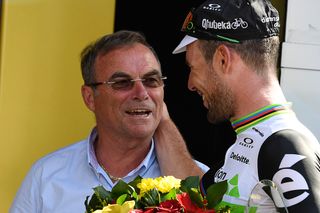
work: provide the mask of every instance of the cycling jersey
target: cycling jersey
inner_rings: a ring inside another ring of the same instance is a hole
[[[204,194],[207,187],[212,183],[228,180],[228,189],[223,198],[222,206],[227,205],[232,207],[232,212],[245,212],[247,207],[250,195],[253,189],[259,181],[266,179],[274,182],[282,192],[283,200],[290,213],[301,212],[320,212],[320,146],[318,141],[306,127],[300,123],[293,111],[285,105],[274,104],[263,108],[231,123],[237,135],[235,143],[226,151],[224,163],[221,168],[215,171],[211,170],[205,174],[201,180],[201,187]],[[249,212],[256,212],[259,208]]]

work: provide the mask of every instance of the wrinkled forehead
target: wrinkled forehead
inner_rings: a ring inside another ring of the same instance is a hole
[[[132,76],[137,77],[142,76],[148,73],[156,73],[156,72],[161,74],[161,70],[160,65],[157,59],[152,52],[148,48],[143,45],[130,45],[132,46],[127,46],[120,48],[118,48],[108,52],[109,53],[98,55],[95,66],[97,77],[101,74],[105,76],[110,76],[117,72],[122,71],[120,72]]]

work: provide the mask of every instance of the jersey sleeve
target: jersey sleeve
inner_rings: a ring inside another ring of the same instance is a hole
[[[200,180],[200,190],[202,194],[202,195],[206,195],[206,191],[208,188],[210,186],[215,183],[215,178],[216,172],[223,166],[223,162],[225,161],[220,161],[212,165],[212,167],[204,174]]]
[[[316,213],[320,212],[320,148],[319,144],[296,131],[292,130],[282,130],[275,133],[268,138],[261,147],[258,158],[258,174],[260,180],[267,179],[274,181],[283,193],[284,202],[288,208],[289,213],[301,212]]]

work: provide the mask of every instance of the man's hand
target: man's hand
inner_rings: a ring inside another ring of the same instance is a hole
[[[155,143],[157,156],[161,171],[163,176],[171,175],[177,178],[183,179],[189,176],[198,176],[202,177],[203,173],[202,171],[197,165],[190,154],[182,136],[174,123],[171,119],[168,112],[166,104],[164,102],[163,107],[163,111],[162,118],[158,127],[155,133]]]

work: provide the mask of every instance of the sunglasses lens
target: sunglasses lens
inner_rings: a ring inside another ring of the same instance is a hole
[[[162,81],[161,77],[157,76],[158,77],[149,77],[142,79],[142,82],[145,87],[154,88],[158,87],[162,85],[163,85],[163,81]]]
[[[134,82],[129,79],[124,79],[122,80],[117,80],[112,83],[111,86],[114,90],[130,90],[133,86]]]
[[[115,90],[128,90],[132,89],[136,81],[141,81],[145,88],[155,88],[159,87],[163,85],[163,80],[167,78],[166,77],[156,76],[150,76],[148,77],[147,77],[139,79],[123,79],[115,80],[109,83],[110,86]]]

